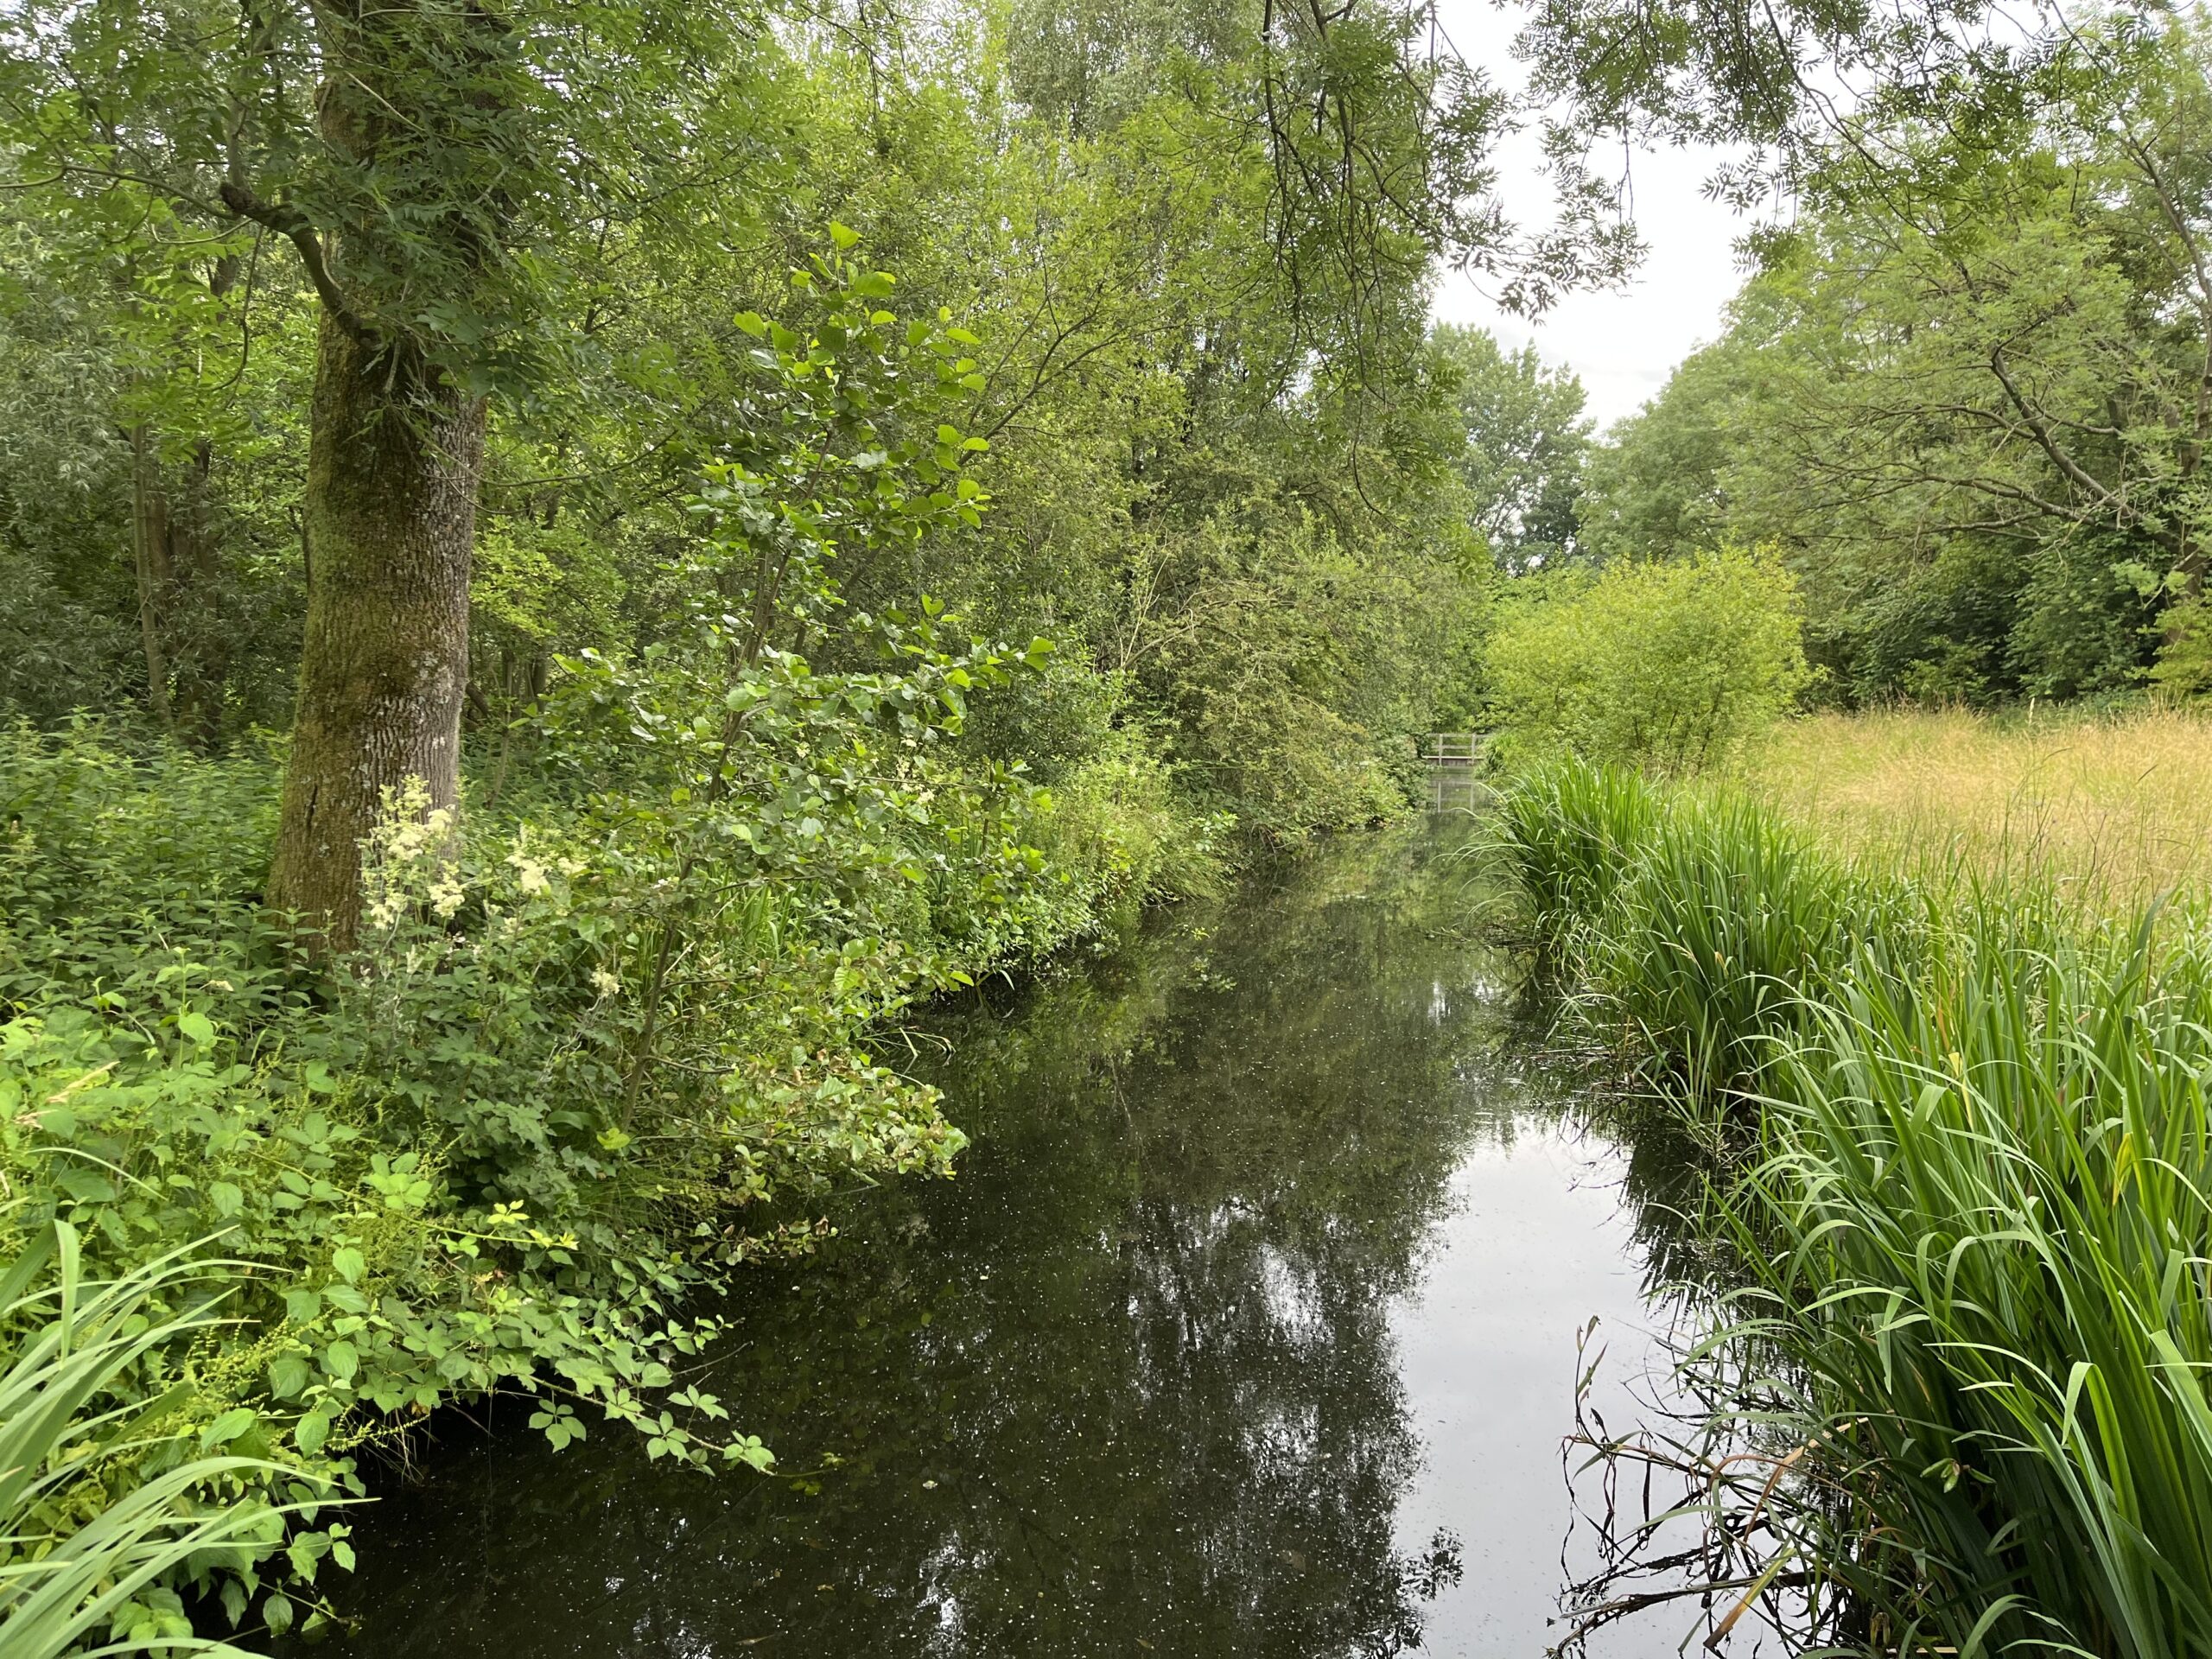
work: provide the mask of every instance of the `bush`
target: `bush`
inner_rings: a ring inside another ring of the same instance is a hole
[[[1150,731],[1134,726],[1115,729],[1048,797],[1038,825],[1038,842],[1049,868],[1092,911],[1121,909],[1154,897],[1175,899],[1213,897],[1221,890],[1226,861],[1224,850],[1235,821],[1226,814],[1200,816],[1185,802]]]
[[[1026,673],[1023,658],[945,635],[940,620],[877,618],[878,671],[823,675],[784,652],[733,665],[713,620],[637,658],[569,662],[548,700],[526,810],[454,817],[403,792],[366,849],[358,949],[315,969],[259,906],[278,768],[273,757],[133,753],[95,725],[0,737],[0,1186],[22,1201],[0,1211],[0,1258],[57,1224],[81,1241],[86,1274],[118,1281],[200,1239],[240,1265],[227,1328],[105,1383],[118,1410],[190,1370],[180,1433],[245,1422],[257,1465],[200,1497],[283,1508],[296,1482],[345,1491],[359,1446],[398,1435],[443,1402],[520,1390],[556,1446],[586,1433],[585,1411],[637,1427],[656,1459],[769,1466],[771,1452],[673,1375],[721,1325],[683,1312],[749,1260],[810,1249],[812,1235],[760,1218],[772,1199],[904,1173],[946,1173],[964,1141],[935,1092],[874,1059],[870,1039],[912,1002],[1097,928],[1108,911],[1211,880],[1221,826],[1192,818],[1139,732],[1109,733],[1055,796],[955,746],[966,689]],[[242,1619],[245,1586],[269,1622],[312,1591],[238,1568],[217,1590]]]
[[[353,1456],[449,1402],[519,1391],[556,1447],[587,1433],[586,1413],[637,1429],[651,1458],[699,1467],[774,1463],[717,1398],[676,1377],[723,1321],[685,1313],[748,1261],[810,1249],[811,1230],[766,1217],[771,1201],[905,1173],[947,1173],[964,1141],[934,1091],[875,1060],[871,1039],[913,1002],[1096,927],[1104,909],[1203,875],[1210,827],[1182,815],[1135,734],[1071,762],[1065,807],[1011,766],[960,749],[969,694],[1010,689],[1050,660],[1047,641],[1014,651],[956,634],[941,613],[847,615],[829,570],[839,535],[894,543],[979,519],[957,434],[885,447],[851,412],[873,404],[784,331],[751,317],[791,406],[855,453],[845,460],[772,427],[746,461],[715,463],[692,510],[701,528],[664,574],[685,606],[646,650],[558,659],[523,779],[501,810],[432,809],[419,783],[393,793],[363,850],[363,910],[353,949],[314,963],[262,904],[279,767],[274,757],[132,751],[96,725],[0,733],[0,1257],[35,1261],[37,1239],[80,1241],[85,1281],[130,1286],[149,1264],[223,1253],[236,1281],[220,1331],[190,1319],[77,1401],[105,1422],[153,1402],[175,1444],[239,1453],[199,1478],[158,1487],[180,1509],[254,1507],[258,1545],[277,1546],[302,1496],[357,1490]],[[334,1539],[292,1536],[287,1583],[262,1575],[264,1551],[166,1560],[136,1596],[158,1630],[188,1582],[211,1590],[230,1618],[284,1629]],[[56,1549],[129,1512],[169,1468],[131,1462],[41,1522]],[[868,371],[905,385],[885,319],[857,292],[833,337]],[[33,1352],[40,1312],[0,1293],[0,1351]],[[818,637],[832,615],[851,668],[826,672],[779,642]],[[64,1641],[96,1594],[53,1610]]]
[[[1802,647],[1802,624],[1794,582],[1773,553],[1726,549],[1684,561],[1612,565],[1593,577],[1563,579],[1501,622],[1487,652],[1494,722],[1501,728],[1501,754],[1510,760],[1572,753],[1593,762],[1635,765],[1663,775],[1690,772],[1723,760],[1786,711],[1811,679]]]

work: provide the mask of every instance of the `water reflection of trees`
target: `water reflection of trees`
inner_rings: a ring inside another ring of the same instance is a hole
[[[849,1206],[823,1257],[747,1290],[742,1347],[717,1360],[710,1384],[777,1447],[795,1479],[702,1483],[646,1474],[634,1445],[610,1433],[556,1458],[507,1437],[451,1459],[424,1490],[394,1495],[346,1601],[372,1612],[364,1637],[378,1654],[624,1655],[830,1653],[1355,1655],[1417,1646],[1421,1599],[1458,1571],[1448,1539],[1409,1559],[1394,1540],[1395,1505],[1418,1466],[1388,1322],[1391,1298],[1409,1288],[1465,1138],[1511,1122],[1491,1102],[1497,1020],[1485,1017],[1464,942],[1447,936],[1456,899],[1391,846],[1285,869],[1262,899],[1220,918],[1188,917],[1096,972],[952,1020],[957,1060],[943,1079],[977,1139],[955,1183],[890,1186]]]

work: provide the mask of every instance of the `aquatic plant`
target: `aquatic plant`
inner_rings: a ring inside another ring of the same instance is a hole
[[[1731,1241],[1749,1281],[1720,1290],[1686,1370],[1729,1380],[1713,1392],[1705,1446],[1733,1446],[1762,1476],[1747,1490],[1708,1456],[1714,1485],[1744,1494],[1731,1523],[1772,1540],[1770,1580],[1790,1556],[1831,1598],[1827,1637],[1867,1650],[1986,1652],[2017,1645],[2158,1659],[2212,1651],[2212,1276],[2204,1242],[2212,1236],[2212,938],[2191,915],[2145,913],[2133,928],[2072,922],[2046,893],[1919,882],[1825,855],[1764,810],[1739,798],[1653,803],[1640,840],[1605,808],[1627,786],[1548,778],[1507,793],[1509,866],[1537,870],[1532,899],[1565,891],[1547,863],[1601,843],[1625,851],[1603,901],[1567,920],[1588,1000],[1653,1061],[1686,1114],[1707,1114],[1720,1089],[1754,1141],[1746,1157],[1717,1165],[1700,1224]],[[1551,850],[1516,853],[1556,829]]]
[[[264,1583],[258,1566],[283,1548],[288,1518],[308,1516],[331,1500],[292,1469],[240,1449],[260,1444],[255,1413],[239,1408],[212,1414],[188,1376],[147,1401],[143,1386],[168,1357],[212,1330],[235,1265],[206,1260],[190,1245],[107,1281],[86,1276],[76,1230],[57,1222],[0,1271],[0,1325],[12,1357],[0,1376],[0,1649],[12,1659],[45,1659],[75,1651],[238,1654],[229,1643],[194,1637],[174,1583],[194,1581],[219,1593],[237,1620]],[[344,1528],[296,1536],[261,1610],[271,1627],[289,1624],[292,1603],[282,1583],[327,1553],[345,1557]],[[251,1494],[270,1476],[289,1476],[293,1501],[273,1503]]]

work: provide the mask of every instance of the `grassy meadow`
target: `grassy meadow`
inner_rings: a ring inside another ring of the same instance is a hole
[[[2212,889],[2212,719],[2188,709],[2150,708],[2103,717],[2036,709],[1995,719],[1963,710],[1898,710],[1815,715],[1783,724],[1729,770],[1721,784],[1759,798],[1831,849],[1926,873],[1951,863],[2012,885],[2044,884],[2080,906],[2107,912],[2126,911],[2164,892]]]

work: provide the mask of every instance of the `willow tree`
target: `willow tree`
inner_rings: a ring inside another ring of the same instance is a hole
[[[330,945],[349,941],[359,903],[359,847],[390,790],[410,776],[426,780],[432,805],[454,804],[467,664],[469,575],[487,423],[495,406],[525,409],[550,385],[588,372],[593,346],[589,303],[595,276],[647,235],[714,235],[725,180],[760,168],[745,93],[747,19],[711,0],[590,3],[545,0],[22,0],[0,22],[0,140],[45,209],[87,227],[111,273],[162,272],[136,297],[146,307],[205,302],[177,273],[200,260],[212,285],[271,252],[294,259],[320,307],[303,522],[308,603],[293,734],[268,900]]]

